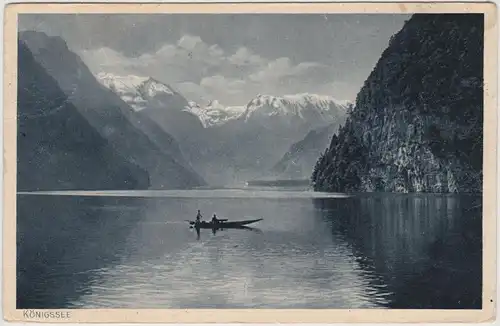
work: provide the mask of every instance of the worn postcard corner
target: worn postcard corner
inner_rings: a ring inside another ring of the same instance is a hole
[[[181,323],[486,322],[496,319],[496,257],[497,33],[496,6],[488,3],[315,3],[55,4],[13,4],[6,6],[4,41],[4,158],[3,309],[7,321],[66,323]]]

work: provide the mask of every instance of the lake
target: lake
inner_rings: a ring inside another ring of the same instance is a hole
[[[482,240],[481,196],[463,195],[365,194],[348,196],[340,194],[325,194],[302,191],[261,190],[257,189],[236,189],[148,192],[116,192],[74,193],[70,196],[60,193],[18,195],[17,307],[22,308],[385,308],[481,308],[482,264]],[[265,218],[247,230],[201,230],[199,237],[185,220],[194,220],[198,208],[207,220],[214,212],[221,218],[238,219]]]

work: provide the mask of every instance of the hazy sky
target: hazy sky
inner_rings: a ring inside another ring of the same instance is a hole
[[[388,43],[390,37],[402,28],[409,15],[311,15],[257,14],[231,15],[183,14],[171,15],[131,14],[97,15],[93,14],[59,15],[20,15],[19,30],[36,30],[64,38],[71,49],[79,54],[93,72],[112,72],[120,75],[129,74],[154,77],[175,87],[189,99],[203,103],[215,99],[226,105],[244,105],[258,94],[282,95],[306,92],[331,95],[339,99],[353,100]]]

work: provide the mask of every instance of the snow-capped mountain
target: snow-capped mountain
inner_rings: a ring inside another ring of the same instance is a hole
[[[193,161],[202,162],[196,170],[203,171],[202,175],[209,180],[225,177],[225,181],[257,178],[270,173],[281,174],[286,171],[271,171],[272,167],[276,165],[290,149],[293,144],[304,139],[309,132],[316,129],[341,124],[345,121],[346,113],[349,102],[336,100],[332,97],[309,94],[280,96],[260,95],[253,99],[245,106],[233,110],[234,114],[231,119],[211,128],[205,128],[208,135],[201,140],[204,144],[201,158]],[[218,107],[219,111],[227,112],[232,110],[220,107],[212,102],[209,107]],[[305,161],[303,170],[308,169],[310,163]]]
[[[315,121],[329,123],[336,119],[340,115],[345,115],[349,102],[338,100],[330,96],[303,93],[301,94],[278,96],[264,95],[259,95],[247,104],[245,112],[243,115],[245,121],[262,118],[268,119],[271,117],[290,118],[312,123]]]
[[[244,121],[247,125],[260,119],[268,120],[271,117],[276,117],[280,120],[286,122],[291,119],[295,120],[299,123],[326,124],[338,119],[340,116],[344,116],[350,102],[346,101],[338,100],[330,96],[303,93],[302,94],[278,96],[264,95],[259,95],[253,99],[245,106],[224,106],[216,100],[210,101],[207,106],[203,107],[191,100],[185,110],[197,116],[206,128],[221,126],[232,121]]]
[[[239,117],[245,112],[245,107],[227,107],[222,105],[216,100],[209,102],[206,106],[202,106],[195,102],[186,100],[181,94],[175,91],[172,87],[153,78],[133,75],[124,76],[120,76],[110,73],[98,73],[97,78],[103,85],[117,94],[136,111],[141,111],[150,108],[163,106],[166,109],[174,109],[188,113],[198,118],[204,128],[219,126],[229,121]]]
[[[145,77],[132,75],[126,76],[120,76],[109,73],[99,73],[97,77],[100,83],[115,93],[124,101],[132,107],[136,116],[141,119],[151,120],[165,132],[171,135],[178,142],[183,155],[186,157],[189,162],[192,162],[194,157],[192,153],[198,153],[199,139],[203,139],[203,130],[205,129],[199,117],[188,110],[189,106],[188,100],[167,84],[150,77]]]
[[[335,121],[340,114],[344,116],[349,102],[338,100],[330,96],[311,94],[301,94],[280,96],[260,95],[253,99],[245,106],[224,106],[216,100],[211,101],[205,106],[186,99],[179,93],[175,91],[172,87],[153,78],[133,75],[121,76],[110,73],[100,73],[96,75],[100,82],[119,96],[136,111],[141,111],[147,108],[154,107],[187,112],[197,117],[204,128],[216,127],[237,120],[244,120],[247,124],[257,120],[266,121],[271,117],[277,117],[283,122],[290,123],[294,121],[299,124],[308,123],[315,125]]]
[[[99,73],[96,77],[99,82],[111,90],[115,93],[130,106],[137,111],[144,109],[147,102],[145,99],[144,100],[138,91],[138,86],[145,82],[149,78],[131,75],[127,76],[118,76],[113,74],[107,73]]]
[[[237,119],[245,112],[246,108],[243,106],[231,106],[227,107],[222,105],[216,100],[208,102],[208,106],[202,107],[197,103],[190,100],[189,105],[185,109],[185,110],[197,116],[200,120],[205,128],[220,126],[230,121]]]
[[[24,71],[29,75],[36,91],[37,84],[50,84],[50,80],[57,83],[67,99],[57,96],[59,103],[66,102],[74,108],[74,112],[80,115],[97,134],[101,138],[105,141],[110,148],[129,163],[136,167],[137,177],[144,181],[140,187],[150,187],[154,189],[181,188],[205,184],[198,174],[193,171],[178,150],[179,143],[167,132],[158,133],[160,137],[154,137],[148,126],[155,126],[154,122],[149,119],[140,119],[134,114],[133,110],[114,93],[107,90],[96,78],[80,57],[69,49],[63,38],[50,36],[42,32],[26,31],[18,34],[19,43],[23,43],[39,66],[33,69],[41,69],[40,79],[31,71]],[[77,144],[85,144],[86,131],[74,129]],[[94,144],[92,148],[95,153],[105,153],[105,158],[108,151],[98,152],[98,140],[94,141],[93,135],[90,140]],[[73,126],[77,119],[76,115],[66,116],[66,123]],[[117,170],[122,169],[117,160]],[[107,187],[103,178],[103,186]],[[88,152],[87,159],[92,155]],[[56,154],[52,159],[58,159]],[[50,75],[43,77],[46,72]],[[44,94],[52,98],[50,94]]]
[[[96,75],[100,83],[111,90],[119,96],[136,111],[140,111],[146,109],[151,99],[153,99],[158,96],[175,96],[176,92],[171,89],[171,87],[150,77],[145,77],[132,75],[122,76],[103,72]]]
[[[144,82],[149,78],[147,77],[137,76],[133,75],[121,76],[110,73],[100,72],[96,76],[101,83],[108,88],[112,89],[118,93],[136,93],[138,86]]]
[[[136,76],[120,76],[102,73],[96,76],[103,85],[117,94],[136,111],[137,116],[144,116],[153,121],[177,140],[184,155],[193,166],[209,183],[224,183],[235,178],[250,177],[271,169],[287,153],[291,145],[304,139],[309,131],[335,124],[340,124],[344,122],[349,102],[341,101],[329,96],[310,94],[302,94],[278,96],[259,95],[243,106],[226,106],[216,100],[211,101],[205,105],[190,101],[170,86],[152,78]]]

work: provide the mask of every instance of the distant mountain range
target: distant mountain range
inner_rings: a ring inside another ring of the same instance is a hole
[[[278,118],[282,122],[292,125],[313,124],[328,124],[337,120],[339,116],[345,115],[349,101],[340,101],[330,96],[325,96],[305,93],[301,94],[280,96],[263,95],[259,95],[248,103],[245,111],[242,117],[246,122],[257,121],[260,123],[268,122]]]
[[[267,121],[275,117],[289,124],[293,124],[293,120],[297,120],[301,123],[318,123],[323,122],[327,124],[336,119],[339,114],[344,114],[349,101],[339,101],[332,97],[306,93],[302,94],[279,96],[259,95],[250,101],[247,105],[239,106],[224,106],[216,100],[212,100],[205,106],[188,100],[171,86],[151,77],[142,77],[134,75],[121,76],[110,73],[100,72],[96,76],[101,83],[119,96],[136,111],[149,110],[159,107],[166,111],[179,111],[190,113],[198,118],[204,128],[216,127],[240,119],[250,123],[256,120],[263,119]]]
[[[32,55],[37,64],[54,80],[74,110],[86,120],[88,124],[87,128],[91,128],[107,142],[111,148],[128,162],[139,167],[149,174],[149,187],[155,189],[183,188],[201,185],[205,185],[205,181],[192,169],[184,157],[175,139],[160,128],[156,122],[148,117],[135,114],[132,108],[113,92],[101,85],[96,79],[78,55],[69,50],[64,40],[58,37],[50,37],[40,32],[23,32],[18,35],[20,41]],[[65,138],[80,137],[69,130],[60,133],[59,137]],[[31,83],[31,91],[45,86]],[[20,60],[21,73],[24,73],[24,62]],[[93,148],[92,144],[87,144],[88,150]],[[81,145],[86,144],[84,138]],[[107,186],[104,181],[102,187]]]
[[[179,143],[183,152],[194,167],[198,171],[210,182],[221,183],[231,182],[241,178],[245,179],[269,173],[271,169],[284,155],[292,144],[302,140],[311,130],[341,123],[346,113],[348,101],[339,101],[332,97],[310,94],[287,95],[283,96],[259,95],[244,106],[224,106],[216,100],[210,102],[205,106],[188,100],[171,86],[149,77],[129,76],[119,76],[108,73],[98,73],[97,77],[100,82],[119,96],[133,108],[138,115],[146,116],[157,121],[162,128],[173,135]],[[311,164],[307,163],[303,173],[309,170]]]
[[[312,130],[342,123],[346,114],[347,102],[337,100],[332,97],[308,94],[277,96],[259,95],[243,106],[225,106],[215,100],[203,105],[190,101],[171,86],[148,76],[120,76],[109,73],[92,74],[80,57],[69,49],[61,37],[50,37],[43,33],[27,31],[19,34],[19,39],[31,53],[36,63],[53,79],[72,107],[108,145],[119,157],[148,174],[148,187],[153,189],[184,188],[204,185],[208,182],[214,184],[224,184],[252,179],[278,170],[272,168],[280,161],[283,165],[284,156],[294,143],[302,141]],[[73,137],[66,130],[63,137]],[[304,173],[308,171],[310,163],[306,163]]]
[[[346,114],[346,104],[329,97],[322,97],[314,95],[302,94],[303,95],[285,96],[281,97],[265,95],[259,95],[247,104],[244,111],[238,118],[232,119],[226,123],[214,128],[210,128],[211,133],[210,144],[207,148],[206,156],[210,162],[210,172],[220,176],[225,176],[230,180],[236,182],[268,176],[272,172],[272,168],[281,160],[292,144],[302,140],[312,130],[343,122]],[[278,174],[276,178],[282,178]]]
[[[18,188],[23,190],[56,189],[90,189],[185,188],[241,182],[260,178],[303,179],[310,175],[315,190],[328,191],[461,192],[482,192],[483,57],[482,44],[484,23],[480,15],[418,15],[412,17],[392,40],[358,94],[355,105],[329,96],[302,94],[280,96],[258,95],[245,105],[228,107],[215,100],[205,104],[190,101],[168,84],[147,76],[119,76],[108,73],[92,74],[80,57],[68,49],[64,40],[38,32],[19,33],[18,146]]]

